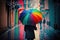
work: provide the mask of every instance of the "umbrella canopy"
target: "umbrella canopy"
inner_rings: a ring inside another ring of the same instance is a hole
[[[19,19],[24,25],[30,25],[39,23],[42,19],[42,14],[39,10],[35,9],[31,9],[27,10],[22,10],[24,11],[20,14]]]

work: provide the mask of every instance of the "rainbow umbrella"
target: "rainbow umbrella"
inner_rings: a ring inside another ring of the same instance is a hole
[[[24,11],[20,14],[19,19],[22,23],[22,24],[26,25],[30,25],[39,23],[42,19],[42,14],[39,10],[35,9],[31,9],[27,10],[22,10]]]

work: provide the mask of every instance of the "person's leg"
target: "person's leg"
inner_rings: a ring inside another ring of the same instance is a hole
[[[29,38],[26,40],[31,40]]]
[[[27,40],[33,40],[33,38],[30,39],[29,37]]]
[[[34,40],[32,37],[30,40]]]

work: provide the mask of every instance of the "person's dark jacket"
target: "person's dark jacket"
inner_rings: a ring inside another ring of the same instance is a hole
[[[24,37],[29,38],[33,38],[34,40],[35,37],[34,30],[37,30],[36,26],[30,25],[25,25],[24,30],[26,32],[26,36]]]

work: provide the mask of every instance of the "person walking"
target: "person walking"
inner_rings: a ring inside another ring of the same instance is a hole
[[[34,40],[35,36],[34,30],[37,30],[36,25],[25,25],[24,30],[26,33],[25,38],[28,40]]]

